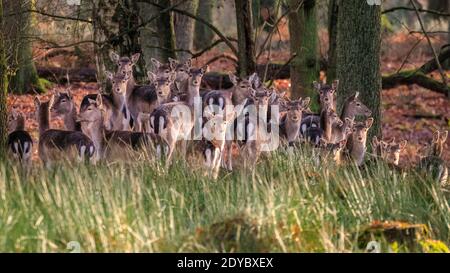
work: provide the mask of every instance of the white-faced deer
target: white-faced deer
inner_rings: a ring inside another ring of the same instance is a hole
[[[29,167],[31,163],[32,155],[33,141],[29,133],[25,129],[25,120],[24,116],[15,109],[13,109],[8,117],[8,135],[7,142],[10,154],[11,154],[13,159],[18,160],[23,167]]]
[[[422,159],[420,160],[419,165],[420,170],[428,176],[429,175],[443,187],[449,187],[448,174],[449,172],[445,162],[442,158],[442,156],[447,138],[448,138],[448,131],[436,131],[433,136],[433,139],[430,146],[428,147],[428,151]]]
[[[36,96],[35,99],[36,114],[39,126],[39,148],[38,152],[40,157],[44,164],[48,167],[54,162],[63,159],[72,159],[76,158],[81,161],[86,159],[91,160],[94,155],[95,147],[91,139],[81,132],[77,131],[67,131],[50,129],[50,108],[54,100],[54,96],[52,96],[50,100],[46,102],[41,102]]]
[[[325,109],[325,107],[328,103],[331,106],[332,110],[336,111],[336,93],[338,89],[339,84],[339,80],[335,80],[332,84],[333,85],[322,84],[317,82],[313,82],[314,89],[318,92],[319,96],[319,101],[321,109]]]
[[[149,148],[156,142],[160,140],[157,136],[151,133],[147,133],[124,131],[111,131],[106,129],[103,122],[104,114],[102,96],[98,95],[96,100],[89,100],[89,104],[79,115],[79,121],[85,126],[87,134],[88,134],[94,143],[96,150],[96,159],[100,160],[104,159],[113,160],[117,158],[127,158],[127,157],[131,151],[138,150],[145,148]]]
[[[367,148],[366,144],[367,140],[368,130],[372,127],[374,120],[373,118],[369,118],[364,122],[357,122],[353,127],[353,131],[347,143],[348,154],[350,158],[357,166],[361,166],[364,162],[364,160]]]
[[[65,129],[69,131],[81,131],[81,124],[77,120],[77,111],[75,103],[73,99],[72,93],[68,90],[64,92],[58,92],[55,96],[54,102],[51,106],[51,112],[59,116],[63,117]]]
[[[280,133],[287,141],[290,146],[299,139],[300,128],[303,112],[309,106],[310,102],[310,98],[308,97],[306,98],[292,101],[282,102],[281,106],[284,111],[285,109],[286,113],[281,119],[280,124]]]
[[[255,80],[257,79],[258,75],[255,73],[251,75],[246,79],[239,79],[238,77],[231,73],[229,73],[229,77],[233,85],[228,91],[232,93],[232,97],[233,105],[240,105],[246,99],[250,97],[254,89],[253,87],[254,85]]]

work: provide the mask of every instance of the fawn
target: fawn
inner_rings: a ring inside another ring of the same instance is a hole
[[[72,94],[70,90],[63,92],[58,92],[55,97],[53,104],[51,106],[51,112],[55,114],[63,117],[65,129],[69,131],[81,131],[81,124],[77,120],[77,111],[75,103],[74,103]]]
[[[386,141],[380,140],[375,136],[372,140],[372,149],[375,156],[380,158],[390,165],[397,166],[399,165],[401,152],[405,149],[407,144],[407,140],[404,140],[399,143],[395,142],[395,138],[390,141]]]
[[[39,124],[39,147],[38,151],[40,159],[42,160],[45,166],[49,167],[53,162],[63,158],[72,159],[76,157],[81,161],[85,159],[91,160],[94,155],[95,147],[91,139],[81,132],[77,131],[67,131],[50,129],[50,108],[54,100],[54,96],[52,96],[48,102],[41,102],[38,97],[35,97],[36,116]]]
[[[83,125],[94,144],[96,149],[96,160],[101,160],[106,158],[111,159],[127,157],[132,150],[138,150],[144,148],[149,148],[151,144],[158,142],[161,139],[151,133],[147,133],[124,131],[111,131],[106,129],[103,122],[104,116],[104,110],[103,106],[102,95],[99,94],[95,100],[89,100],[89,105],[80,112],[78,119]]]
[[[446,187],[448,186],[448,168],[445,162],[442,158],[445,143],[448,137],[448,131],[440,132],[441,131],[436,131],[433,136],[432,144],[428,147],[427,155],[423,156],[419,163],[419,167],[421,171],[426,172],[426,175],[432,175],[433,179],[439,182],[441,186]]]
[[[310,97],[306,97],[308,98],[291,101],[283,101],[281,105],[283,110],[286,110],[286,114],[281,118],[280,123],[280,131],[281,135],[285,138],[290,146],[296,141],[298,140],[303,112],[310,104]]]
[[[330,105],[332,110],[336,111],[336,94],[339,84],[339,80],[334,80],[336,81],[333,81],[332,85],[321,84],[315,81],[313,84],[314,89],[318,92],[319,96],[319,101],[321,109],[325,109],[326,104]]]
[[[322,162],[328,162],[330,158],[331,158],[334,163],[339,166],[344,164],[345,160],[343,156],[347,143],[347,139],[344,139],[337,143],[331,143],[327,142],[324,138],[322,138],[319,145],[320,151],[320,158]]]
[[[8,117],[8,122],[7,120],[9,134],[7,140],[9,151],[14,159],[18,160],[24,167],[28,167],[31,165],[33,141],[30,135],[25,129],[25,120],[24,116],[15,109],[12,109],[11,113]]]
[[[357,166],[361,166],[364,162],[364,158],[366,153],[366,148],[367,136],[368,130],[372,127],[374,120],[373,118],[369,118],[364,122],[358,122],[353,126],[353,130],[351,134],[347,143],[348,155],[352,161],[356,163]]]

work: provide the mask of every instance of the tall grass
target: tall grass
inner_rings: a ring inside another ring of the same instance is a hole
[[[370,168],[360,170],[354,167],[338,168],[332,165],[317,164],[309,151],[292,154],[280,152],[263,159],[254,172],[248,171],[224,172],[218,181],[212,181],[200,175],[184,162],[176,162],[168,172],[146,161],[92,166],[80,164],[63,164],[47,169],[36,166],[28,173],[11,163],[0,163],[0,252],[67,252],[67,244],[72,241],[79,242],[83,252],[312,252],[363,252],[365,247],[358,240],[359,236],[370,223],[376,220],[385,221],[402,221],[426,225],[431,238],[442,241],[447,245],[450,241],[450,213],[448,196],[434,183],[411,172],[405,175],[391,170],[382,164],[372,164]]]

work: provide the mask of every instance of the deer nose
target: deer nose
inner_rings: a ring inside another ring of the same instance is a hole
[[[196,80],[192,83],[194,83],[194,85],[198,85],[198,81]]]
[[[362,137],[358,137],[358,140],[361,141],[364,139]]]

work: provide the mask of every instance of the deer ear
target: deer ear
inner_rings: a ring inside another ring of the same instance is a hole
[[[102,94],[98,94],[96,100],[97,107],[100,109],[102,109],[103,105],[103,99]]]
[[[49,106],[50,109],[52,106],[53,106],[55,98],[55,95],[52,94],[48,102]]]
[[[321,84],[316,81],[314,81],[313,84],[314,89],[319,92],[320,92],[321,86]]]
[[[41,102],[39,98],[37,97],[34,98],[34,103],[37,109],[41,104]]]
[[[439,141],[440,139],[440,133],[439,131],[435,131],[433,135],[433,143],[435,143]]]
[[[203,75],[209,70],[209,66],[207,64],[206,66],[201,68],[200,70]]]
[[[110,51],[110,55],[109,53],[110,58],[112,61],[113,62],[118,63],[120,59],[120,55],[119,55],[115,52],[114,51]]]
[[[107,79],[111,80],[115,77],[114,76],[111,72],[107,71],[105,71],[105,76],[106,74]]]
[[[302,107],[305,108],[309,107],[311,101],[310,97],[307,97],[303,99],[302,102]]]
[[[339,85],[339,80],[335,80],[334,82],[333,80],[332,87],[332,88],[335,93],[338,89]]]
[[[259,82],[260,80],[258,75],[256,72],[254,73],[251,75],[250,75],[248,79],[251,83],[256,85],[257,80]]]
[[[192,68],[192,58],[189,58],[185,63],[185,67],[186,65],[189,69]]]
[[[373,118],[368,118],[366,121],[366,128],[368,129],[372,127],[374,120]]]
[[[234,85],[236,86],[238,84],[238,80],[236,76],[235,74],[234,76],[234,74],[230,72],[228,75],[230,80],[233,84]]]
[[[151,61],[156,70],[159,69],[162,65],[163,64],[154,58],[151,58]]]
[[[359,92],[356,92],[354,96],[354,99],[358,99],[359,95]]]
[[[131,59],[133,64],[136,64],[139,60],[141,55],[140,53],[137,53],[133,54]]]
[[[375,147],[379,145],[379,141],[377,136],[376,136],[372,138],[372,146]]]
[[[177,66],[179,63],[177,60],[170,58],[168,58],[170,68],[173,70],[175,70]]]
[[[404,150],[407,144],[407,140],[404,140],[399,143],[400,150]]]
[[[147,73],[148,78],[150,82],[151,83],[155,82],[157,78],[157,77],[153,72],[149,71]]]
[[[443,145],[446,141],[448,137],[448,131],[446,131],[442,133],[441,138],[441,142]]]
[[[169,81],[172,82],[174,82],[176,78],[176,72],[171,72],[169,77]],[[156,75],[154,75],[155,80],[156,79]]]

